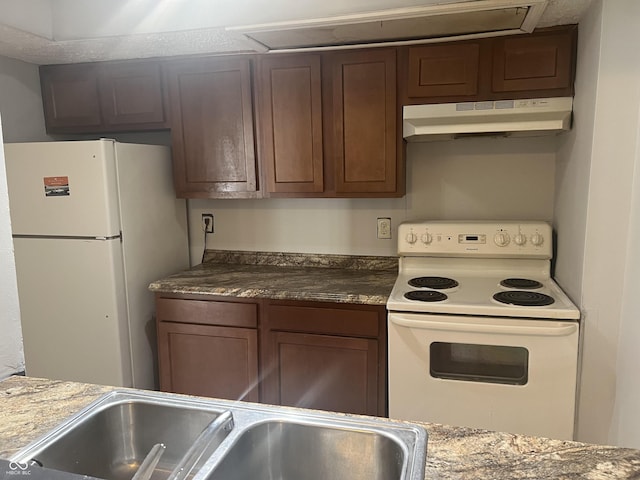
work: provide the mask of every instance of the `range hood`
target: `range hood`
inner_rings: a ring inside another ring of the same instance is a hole
[[[403,136],[408,141],[427,141],[449,139],[470,136],[532,136],[554,134],[571,129],[572,97],[508,100],[403,106]]]

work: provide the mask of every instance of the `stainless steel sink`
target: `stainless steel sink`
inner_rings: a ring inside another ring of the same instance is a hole
[[[241,434],[206,480],[254,480],[258,479],[309,480],[399,480],[403,473],[403,460],[407,455],[399,441],[381,432],[296,423],[288,421],[270,421],[252,426]]]
[[[223,411],[203,405],[194,405],[190,402],[170,401],[165,403],[145,395],[112,394],[71,418],[28,448],[25,453],[28,458],[36,460],[43,466],[47,468],[112,480],[130,480],[146,456],[156,443],[163,443],[166,448],[151,478],[155,480],[165,479],[187,451],[203,429]]]
[[[107,394],[13,456],[11,460],[18,462],[39,461],[44,467],[111,480],[149,479],[158,480],[262,480],[424,480],[427,433],[421,426],[379,419],[223,400],[208,400],[156,392],[139,392],[123,390]]]

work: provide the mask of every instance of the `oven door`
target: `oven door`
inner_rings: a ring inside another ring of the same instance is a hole
[[[402,313],[392,312],[388,315],[389,363],[389,414],[391,418],[440,423],[564,439],[573,439],[578,348],[578,322]]]

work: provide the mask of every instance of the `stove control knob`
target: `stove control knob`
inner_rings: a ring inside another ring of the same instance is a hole
[[[494,235],[494,242],[497,246],[502,247],[503,247],[507,246],[510,242],[510,237],[508,233],[504,232],[499,232]]]
[[[416,243],[418,238],[416,234],[413,232],[411,232],[406,235],[405,239],[407,243],[412,244],[412,245]]]
[[[541,246],[544,242],[544,236],[537,232],[533,234],[531,238],[531,243],[535,246]]]
[[[432,242],[433,238],[431,234],[429,233],[425,233],[421,236],[421,240],[425,245],[429,245]]]
[[[519,233],[515,235],[513,239],[515,244],[519,246],[523,246],[526,242],[526,236],[521,233]]]

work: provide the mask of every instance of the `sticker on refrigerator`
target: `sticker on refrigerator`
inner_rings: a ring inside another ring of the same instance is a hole
[[[69,183],[68,176],[56,176],[54,177],[44,177],[44,188],[46,197],[61,196],[70,196]]]

